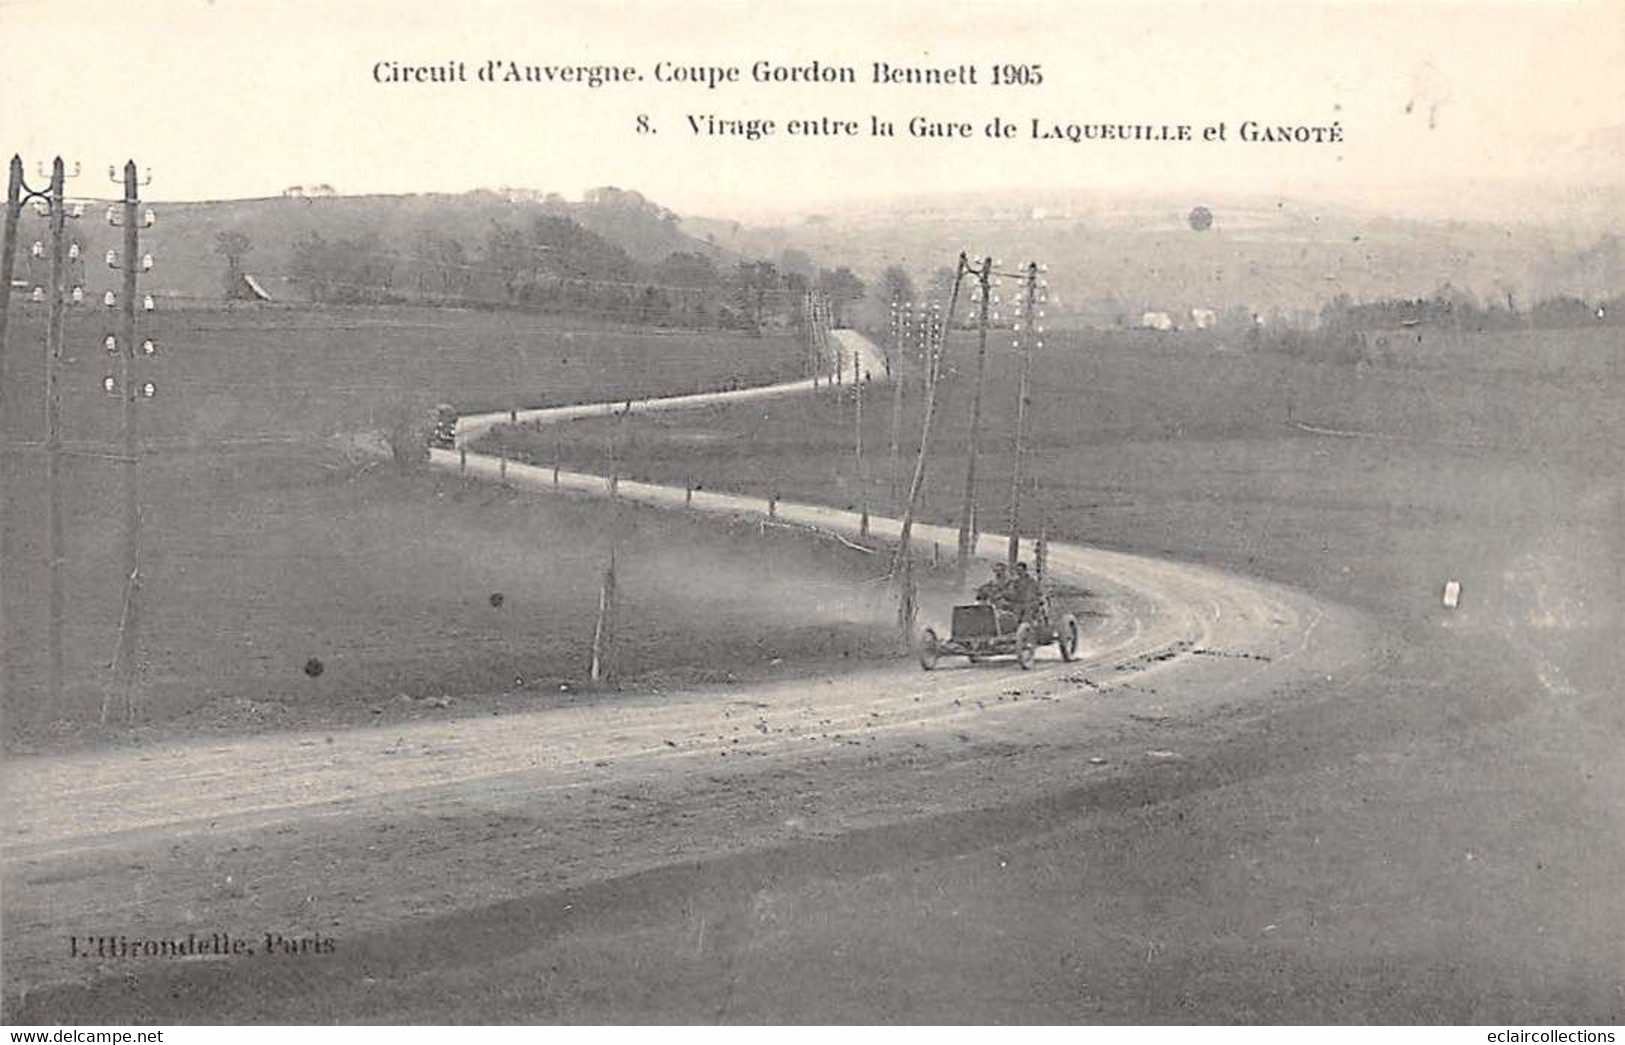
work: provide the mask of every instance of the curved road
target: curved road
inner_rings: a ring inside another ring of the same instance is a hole
[[[458,445],[464,444],[493,427],[504,424],[542,425],[589,418],[614,416],[627,413],[663,412],[716,404],[767,400],[803,394],[816,389],[820,378],[808,378],[742,389],[605,402],[464,415],[458,418],[456,433]],[[843,359],[856,359],[871,381],[884,382],[888,371],[884,356],[872,342],[853,331],[839,330],[834,332]]]
[[[997,664],[923,672],[909,661],[844,675],[628,698],[589,706],[563,705],[519,716],[433,720],[324,735],[288,734],[56,757],[10,759],[0,771],[8,812],[1,853],[7,890],[7,988],[119,974],[117,967],[69,962],[62,948],[68,926],[160,934],[241,922],[248,905],[263,927],[335,925],[365,941],[429,915],[456,920],[483,905],[536,894],[534,858],[491,835],[476,838],[482,870],[473,880],[448,842],[472,814],[536,817],[580,849],[545,886],[611,879],[678,858],[771,846],[785,830],[805,831],[801,818],[766,814],[749,785],[708,793],[720,765],[745,779],[830,766],[828,788],[851,799],[818,830],[832,838],[866,825],[901,823],[938,809],[895,773],[902,760],[962,759],[960,744],[1003,742],[1036,748],[1061,738],[1085,744],[1153,723],[1225,713],[1268,699],[1290,699],[1296,682],[1345,669],[1365,655],[1360,620],[1290,589],[1201,567],[1059,543],[1051,545],[1050,569],[1097,592],[1104,613],[1087,628],[1078,661],[1064,665],[1048,647],[1032,673]],[[762,516],[856,537],[859,516],[825,507],[706,492],[621,480],[614,492],[628,501],[676,509]],[[433,466],[536,490],[604,496],[604,477],[526,466],[460,450],[434,452]],[[800,393],[802,381],[765,388],[632,402],[635,411]],[[617,790],[661,797],[665,813],[632,823],[631,805],[589,809],[587,799]],[[624,403],[522,411],[520,421],[538,424],[628,408]],[[866,339],[842,330],[840,342],[882,380],[885,364]],[[1178,759],[1136,737],[1113,761]],[[919,542],[954,542],[953,531],[925,524],[914,529]],[[504,414],[461,421],[462,438],[509,418]],[[894,539],[898,521],[872,517],[870,534]],[[140,868],[133,895],[120,868]]]

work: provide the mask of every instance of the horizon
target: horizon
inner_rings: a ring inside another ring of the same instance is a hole
[[[676,215],[679,221],[735,222],[758,230],[791,229],[816,216],[834,223],[907,215],[915,211],[951,204],[1018,209],[1046,209],[1061,202],[1116,202],[1167,205],[1171,216],[1195,204],[1291,207],[1295,210],[1331,210],[1353,219],[1499,227],[1530,226],[1592,232],[1604,236],[1625,232],[1625,186],[1602,184],[1569,186],[1567,203],[1510,214],[1504,209],[1467,216],[1433,207],[1381,209],[1360,198],[1317,197],[1305,191],[1285,194],[1241,189],[1212,193],[1174,187],[1140,188],[1094,188],[1079,186],[1036,186],[907,194],[881,192],[812,201],[809,205],[733,212],[682,210],[632,184],[592,184],[571,192],[552,187],[520,185],[476,185],[461,189],[407,189],[391,191],[352,191],[319,181],[264,195],[181,198],[158,195],[142,198],[152,205],[208,206],[318,199],[344,200],[430,198],[451,199],[486,194],[518,200],[556,195],[572,206],[583,205],[592,190],[614,188],[634,193]],[[71,159],[67,200],[100,204],[117,201],[118,196],[74,193]],[[1517,196],[1528,190],[1524,183],[1478,183],[1475,187]],[[1576,191],[1596,197],[1585,208],[1573,204]],[[1452,188],[1440,188],[1441,198],[1460,195]]]

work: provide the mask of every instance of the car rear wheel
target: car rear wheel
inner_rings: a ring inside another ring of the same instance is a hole
[[[1080,629],[1076,619],[1071,613],[1063,616],[1057,631],[1057,641],[1061,655],[1064,661],[1072,661],[1076,659],[1080,642]]]
[[[917,654],[921,668],[927,671],[933,670],[936,665],[940,655],[940,642],[936,633],[933,628],[925,628],[917,648]]]

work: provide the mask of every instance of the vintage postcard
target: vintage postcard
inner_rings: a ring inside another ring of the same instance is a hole
[[[45,1028],[360,1024],[1473,1025],[1509,1041],[1608,1042],[1625,1015],[1625,658],[1625,5],[1579,2],[843,3],[198,0],[0,1],[1,162],[10,160],[0,283],[0,1022]]]

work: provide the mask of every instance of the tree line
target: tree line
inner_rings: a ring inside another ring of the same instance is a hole
[[[1320,329],[1329,332],[1377,332],[1412,327],[1422,327],[1472,331],[1530,329],[1556,329],[1625,323],[1625,296],[1618,295],[1607,301],[1591,302],[1569,295],[1547,296],[1522,309],[1511,292],[1507,292],[1503,300],[1482,301],[1470,292],[1445,283],[1430,296],[1411,299],[1392,298],[1356,303],[1346,293],[1325,304],[1320,311]]]
[[[377,231],[330,239],[318,229],[308,229],[293,242],[287,269],[289,278],[313,302],[339,304],[440,303],[578,314],[651,325],[760,332],[800,325],[806,293],[817,290],[828,299],[837,324],[845,322],[847,311],[866,295],[865,283],[848,267],[817,268],[806,255],[787,250],[780,263],[764,260],[719,260],[703,249],[674,250],[655,263],[639,262],[618,244],[564,215],[540,212],[525,224],[492,219],[478,241],[426,227],[415,230],[397,247]],[[234,241],[217,245],[227,264],[227,295],[238,295],[242,257],[252,245]]]

